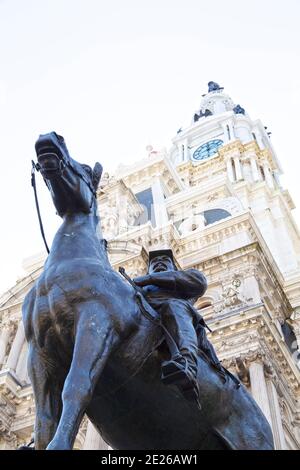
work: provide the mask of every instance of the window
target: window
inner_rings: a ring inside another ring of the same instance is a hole
[[[156,224],[155,218],[154,205],[153,196],[151,188],[149,188],[145,190],[135,194],[136,197],[138,201],[141,205],[143,209],[143,212],[135,219],[134,224],[135,226],[139,226],[144,224],[148,222],[150,220],[154,228]]]
[[[295,334],[293,330],[290,325],[286,322],[284,322],[281,326],[282,332],[286,343],[289,350],[290,350],[291,354],[293,354],[298,350],[297,341]],[[300,357],[300,352],[298,355],[298,360]]]
[[[231,140],[231,137],[229,125],[226,125],[228,137],[228,140]]]
[[[206,223],[205,224],[206,226],[223,219],[231,216],[231,215],[228,211],[221,209],[214,209],[210,210],[204,211],[203,215],[204,215]]]
[[[230,160],[232,169],[233,179],[235,181],[237,181],[237,178],[235,165],[233,159],[231,158]]]
[[[175,221],[173,223],[177,230],[181,233],[186,233],[194,231],[199,228],[203,228],[213,223],[231,216],[229,212],[223,209],[212,209],[194,215],[192,216]],[[181,227],[185,223],[185,227]],[[204,215],[204,221],[202,220]],[[190,220],[190,225],[188,224]],[[201,217],[201,220],[198,219]]]

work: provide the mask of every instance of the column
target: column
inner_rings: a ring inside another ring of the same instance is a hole
[[[278,187],[278,188],[282,188],[281,184],[278,170],[275,170],[273,174],[275,180]]]
[[[250,157],[250,161],[252,173],[253,179],[255,182],[259,180],[259,176],[257,164],[256,160],[255,155],[251,155]]]
[[[260,132],[256,127],[255,129],[253,129],[254,132],[256,136],[256,140],[258,144],[261,149],[264,149],[265,147],[262,136]]]
[[[278,397],[276,389],[272,380],[267,380],[267,387],[269,398],[270,407],[272,422],[272,427],[275,446],[276,450],[284,450],[287,448],[286,445],[282,422]]]
[[[239,156],[234,156],[234,162],[236,174],[236,177],[237,181],[242,180],[242,170]]]
[[[183,158],[184,162],[187,162],[189,159],[189,153],[188,142],[189,141],[185,140],[184,145],[184,153]]]
[[[15,370],[19,357],[24,342],[25,336],[23,323],[24,322],[20,321],[15,338],[14,338],[10,352],[8,357],[6,367]]]
[[[229,140],[235,140],[236,136],[235,138],[235,134],[234,127],[232,121],[228,122],[228,123],[230,134],[231,139]]]
[[[298,349],[297,353],[300,353],[300,307],[298,306],[299,307],[295,307],[294,311],[291,316],[291,320],[292,320],[291,326],[296,337]],[[299,364],[300,366],[300,361]]]
[[[251,362],[249,369],[250,378],[251,390],[252,395],[255,400],[267,419],[270,425],[272,426],[271,414],[270,409],[267,390],[266,382],[264,374],[264,370],[262,362]]]
[[[184,161],[184,147],[182,143],[182,141],[179,141],[181,142],[177,144],[178,156],[178,163],[180,163]]]
[[[263,169],[264,171],[265,177],[267,184],[270,188],[274,188],[274,186],[272,176],[269,169],[268,165],[266,163],[263,165]]]
[[[229,142],[230,139],[229,138],[228,132],[229,128],[228,123],[224,123],[223,121],[222,126],[224,138],[224,142],[225,144]],[[228,129],[227,127],[228,125]]]
[[[227,175],[228,177],[230,182],[234,182],[235,181],[234,176],[232,165],[232,161],[231,158],[229,158],[226,163],[227,169]]]
[[[105,443],[98,432],[90,421],[88,421],[87,430],[84,443],[83,446],[83,450],[108,450],[108,444]]]
[[[10,332],[9,328],[6,324],[2,329],[0,335],[0,369],[3,364],[5,356],[7,345],[9,340]]]
[[[26,340],[24,340],[23,344],[18,361],[16,367],[16,374],[18,378],[21,382],[25,382],[24,381],[28,382],[27,375],[27,359],[28,349]]]
[[[164,195],[161,183],[159,177],[156,177],[153,182],[152,185],[152,192],[154,205],[155,217],[157,227],[165,226],[168,222],[168,216],[166,208]]]

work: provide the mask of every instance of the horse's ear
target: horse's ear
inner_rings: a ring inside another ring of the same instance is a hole
[[[92,182],[95,189],[96,190],[97,190],[101,177],[103,169],[102,165],[98,162],[97,161],[93,169],[93,173]]]

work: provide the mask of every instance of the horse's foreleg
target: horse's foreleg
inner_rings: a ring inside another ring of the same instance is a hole
[[[62,395],[63,407],[62,415],[55,436],[47,448],[52,450],[57,449],[72,449],[83,415],[91,400],[95,386],[104,367],[109,354],[116,339],[109,317],[94,301],[81,305],[77,322],[74,349],[72,361],[70,369],[65,381]]]
[[[28,367],[28,371],[34,392],[36,410],[35,411],[34,444],[36,450],[44,450],[52,439],[56,431],[58,424],[62,407],[61,398],[61,389],[59,386],[57,379],[53,380],[47,375],[45,364],[37,347],[33,343],[29,344]]]

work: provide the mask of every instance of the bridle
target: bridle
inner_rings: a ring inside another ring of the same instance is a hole
[[[47,173],[53,172],[54,176],[56,172],[58,176],[61,176],[64,169],[68,167],[72,170],[74,174],[80,178],[89,188],[92,194],[90,208],[92,207],[93,202],[96,197],[96,192],[90,181],[86,178],[84,174],[80,172],[72,165],[71,161],[65,161],[65,157],[59,158],[56,153],[48,152],[48,155],[55,156],[57,160],[57,166],[52,168],[47,168]],[[36,207],[39,223],[41,233],[47,253],[49,254],[50,252],[46,239],[43,226],[39,205],[37,191],[36,183],[35,172],[40,172],[42,169],[41,165],[37,162],[36,164],[32,159],[31,180],[31,184],[33,188],[35,200]],[[49,185],[47,180],[44,176],[43,178],[49,190]]]

